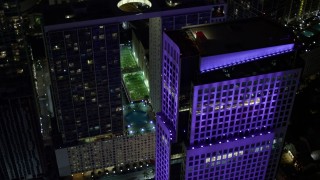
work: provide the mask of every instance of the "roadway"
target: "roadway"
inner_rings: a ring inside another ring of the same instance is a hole
[[[148,167],[148,168],[143,170],[131,172],[129,173],[118,174],[112,175],[106,175],[98,179],[101,180],[137,180],[150,179],[154,178],[154,173],[153,175],[152,169],[155,167]],[[145,179],[145,175],[147,175],[146,177]],[[146,171],[147,173],[144,172]]]

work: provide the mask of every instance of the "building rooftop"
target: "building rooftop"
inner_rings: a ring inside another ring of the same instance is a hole
[[[0,97],[2,98],[21,97],[33,95],[33,88],[31,78],[32,80],[31,74],[30,67],[27,63],[19,62],[12,62],[6,67],[1,67],[0,70],[0,77],[1,81],[0,90]]]
[[[139,67],[137,63],[132,54],[132,50],[130,46],[131,45],[121,45],[120,58],[121,56],[121,63],[122,79],[125,90],[127,96],[129,101],[140,101],[146,99],[149,95],[149,90],[145,83],[145,79],[144,74]]]
[[[91,1],[86,1],[74,3],[63,4],[47,6],[43,9],[44,15],[44,22],[45,26],[83,21],[110,18],[114,18],[110,21],[119,22],[124,21],[128,21],[140,19],[146,19],[152,17],[156,17],[166,13],[166,14],[170,15],[169,11],[174,10],[186,8],[206,6],[210,6],[212,8],[213,4],[206,0],[199,0],[195,2],[185,2],[175,7],[170,7],[166,5],[165,1],[159,0],[153,0],[151,8],[147,8],[142,12],[125,12],[120,10],[117,6],[119,0],[89,0]],[[172,11],[171,13],[178,13]],[[135,14],[137,16],[131,16]],[[115,17],[120,17],[116,19]],[[144,18],[140,17],[143,16]]]
[[[190,62],[193,67],[198,66],[197,68],[193,68],[197,78],[193,80],[194,84],[200,84],[244,77],[292,69],[297,67],[293,57],[294,46],[294,36],[289,30],[271,21],[261,18],[254,18],[237,21],[218,24],[214,24],[190,27],[185,29],[165,32],[179,47],[181,58],[187,61],[198,61],[196,62]]]
[[[196,47],[200,53],[201,57],[228,53],[274,46],[278,45],[289,44],[293,42],[293,34],[289,30],[278,24],[274,22],[267,20],[263,18],[254,18],[237,21],[227,22],[218,24],[200,25],[195,26],[186,28],[181,30],[171,31],[166,32],[170,38],[174,40],[178,45],[180,47],[186,44],[190,44],[190,41],[194,43],[190,46]]]

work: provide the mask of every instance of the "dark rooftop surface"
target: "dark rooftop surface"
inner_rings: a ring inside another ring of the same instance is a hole
[[[183,47],[187,50],[181,50],[183,57],[186,52],[188,57],[191,51],[199,51],[202,57],[241,51],[273,46],[293,43],[293,34],[287,29],[278,24],[263,18],[253,18],[244,20],[215,24],[196,26],[191,27],[180,30],[166,32],[171,39],[180,47]]]
[[[283,54],[266,57],[258,60],[250,61],[206,72],[200,73],[199,63],[200,65],[200,57],[204,57],[237,52],[288,44],[294,44],[293,34],[290,31],[278,24],[262,18],[254,18],[250,19],[224,23],[198,26],[191,27],[180,30],[168,31],[165,33],[179,46],[182,61],[191,61],[187,64],[192,64],[191,67],[196,67],[187,71],[192,71],[193,77],[191,78],[194,84],[204,84],[212,82],[217,82],[226,80],[258,75],[286,70],[295,69],[300,67],[299,60],[295,61],[294,52],[287,52]]]
[[[187,8],[199,6],[205,6],[209,5],[213,6],[213,3],[208,0],[200,0],[195,2],[191,2],[185,1],[181,4],[175,7],[170,7],[166,5],[164,0],[150,0],[152,4],[151,8],[146,9],[142,12],[139,13],[135,12],[124,12],[120,10],[117,6],[118,0],[90,0],[78,3],[73,3],[57,5],[50,5],[52,6],[47,5],[43,10],[44,14],[44,23],[46,26],[51,25],[90,20],[109,18],[134,15],[138,15],[157,12],[160,13],[164,11]],[[66,18],[66,15],[75,15],[71,18]]]
[[[20,97],[33,95],[32,75],[31,72],[30,67],[27,63],[19,62],[11,62],[9,66],[7,67],[1,67],[0,70],[0,97],[3,98]]]

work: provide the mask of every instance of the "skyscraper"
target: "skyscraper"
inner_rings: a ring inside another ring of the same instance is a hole
[[[25,40],[25,35],[23,19],[20,13],[20,6],[17,1],[1,1],[0,6],[0,77],[1,81],[0,88],[0,167],[0,179],[30,179],[40,177],[45,173],[43,158],[43,147],[40,127],[40,123],[38,109],[38,105],[36,102],[36,95],[32,70],[31,52]]]
[[[288,0],[268,0],[264,1],[246,0],[241,1],[237,0],[228,0],[229,9],[228,13],[230,13],[228,15],[230,19],[242,19],[246,18],[262,16],[266,16],[274,19],[277,20],[284,18],[285,18],[285,12],[290,9],[288,8],[290,3]]]
[[[283,17],[286,23],[290,23],[291,21],[307,19],[309,17],[311,17],[317,15],[319,12],[320,7],[320,3],[319,1],[309,0],[304,0],[300,1],[294,0],[288,0],[286,4],[287,5],[284,12],[284,17]]]
[[[215,5],[200,3],[195,7],[183,6],[178,9],[172,9],[165,7],[161,4],[157,6],[155,5],[148,11],[142,14],[133,15],[113,9],[116,7],[114,2],[102,3],[105,5],[110,5],[110,12],[101,7],[97,4],[88,2],[88,4],[80,5],[74,8],[73,12],[66,11],[67,7],[63,6],[55,8],[50,6],[50,11],[63,11],[67,14],[61,14],[57,17],[45,16],[46,27],[45,25],[47,46],[53,91],[54,103],[56,114],[59,124],[59,128],[63,137],[64,143],[74,142],[89,137],[106,134],[122,134],[123,131],[121,95],[120,48],[120,33],[119,29],[122,22],[143,19],[150,19],[149,25],[150,31],[150,48],[150,57],[149,76],[152,80],[150,84],[152,104],[155,104],[155,111],[160,110],[160,89],[161,85],[159,80],[161,71],[160,62],[161,51],[157,48],[161,46],[161,35],[162,29],[179,29],[185,26],[198,24],[202,24],[216,22],[221,22],[225,20],[224,8],[226,8],[224,4],[218,5],[222,12],[217,16],[211,14],[212,10],[219,7]],[[101,15],[96,13],[101,11]]]
[[[223,22],[227,20],[227,13],[228,7],[225,1],[217,1],[217,2],[203,6],[198,6],[190,7],[182,9],[168,9],[171,11],[162,12],[161,16],[154,17],[149,19],[149,47],[153,47],[149,49],[150,65],[149,74],[150,84],[150,97],[155,112],[160,112],[162,104],[160,100],[161,98],[161,76],[160,76],[162,68],[162,34],[163,30],[176,30],[188,26],[196,25],[200,24],[217,23]],[[178,7],[183,5],[182,1],[177,1],[178,5],[176,6]],[[174,4],[175,1],[165,1]],[[187,2],[192,3],[192,0]]]
[[[0,141],[1,145],[0,150],[0,163],[1,171],[0,175],[1,179],[30,179],[42,176],[45,172],[43,158],[43,145],[41,137],[39,117],[35,95],[31,80],[32,76],[31,73],[30,66],[23,63],[17,65],[1,68],[1,82],[0,91],[1,101],[0,106],[1,114],[0,119],[1,123],[0,132]],[[6,69],[6,68],[10,68],[10,70]]]
[[[66,5],[52,6],[46,11],[49,15],[44,17],[46,42],[51,76],[55,113],[63,140],[62,144],[56,152],[60,175],[65,175],[115,166],[119,167],[122,163],[130,163],[134,161],[142,161],[141,155],[137,154],[135,159],[121,158],[114,159],[115,155],[121,154],[112,147],[110,139],[118,142],[125,138],[127,125],[123,122],[123,111],[122,96],[121,91],[126,87],[122,85],[123,79],[120,69],[120,38],[122,25],[129,21],[144,20],[149,20],[149,66],[148,73],[150,89],[150,98],[152,106],[155,112],[159,111],[161,107],[161,83],[160,79],[161,75],[162,33],[163,29],[180,29],[184,26],[226,21],[226,6],[224,2],[214,3],[206,1],[199,1],[191,3],[183,3],[175,7],[168,6],[164,1],[153,2],[152,6],[142,13],[132,12],[123,12],[117,8],[117,1],[102,1],[98,0]],[[144,148],[151,151],[143,159],[154,159],[154,134],[144,138],[151,142],[152,147],[133,146],[137,148]],[[112,158],[104,157],[104,152],[112,152]],[[92,153],[85,157],[80,155],[87,151]],[[142,138],[136,137],[135,142]],[[79,166],[78,159],[82,161]],[[131,152],[139,152],[137,149]],[[73,156],[78,154],[82,157]],[[55,12],[66,12],[59,14]],[[129,144],[129,140],[124,142]]]
[[[49,62],[50,68],[55,110],[64,143],[68,143],[77,141],[87,137],[106,134],[123,134],[123,129],[121,95],[121,85],[120,62],[118,24],[110,24],[106,25],[99,25],[81,28],[67,29],[56,32],[51,32],[47,33],[48,40]]]
[[[181,157],[181,179],[274,179],[285,136],[300,75],[300,68],[295,66],[293,35],[279,25],[264,19],[257,18],[247,20],[218,24],[192,27],[181,30],[164,32],[163,36],[162,103],[162,111],[157,114],[156,143],[156,179],[162,180],[170,178],[171,157]],[[172,153],[175,149],[178,143],[181,147],[180,151]]]

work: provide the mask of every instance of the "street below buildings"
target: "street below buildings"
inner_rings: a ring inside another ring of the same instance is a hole
[[[137,180],[150,179],[154,179],[154,173],[152,172],[154,167],[148,167],[148,168],[138,171],[131,172],[127,173],[124,172],[123,174],[110,175],[106,175],[98,179],[101,180]]]

